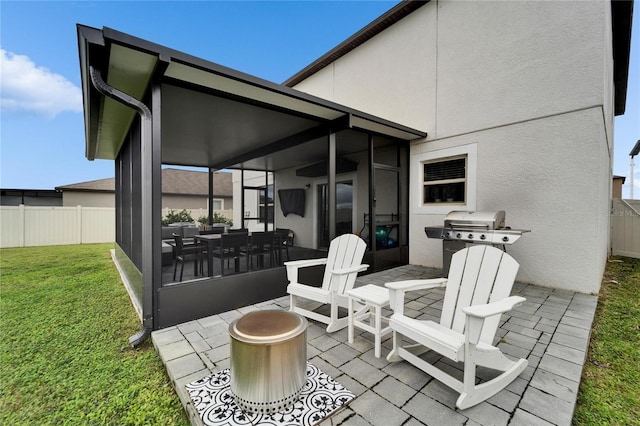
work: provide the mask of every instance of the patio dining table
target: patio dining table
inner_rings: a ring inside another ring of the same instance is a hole
[[[194,236],[195,243],[201,243],[206,245],[208,259],[208,276],[211,277],[214,273],[213,263],[214,249],[220,247],[222,236],[226,234],[198,234]],[[281,251],[281,246],[278,234],[274,235],[274,244],[276,244],[277,248],[280,252],[280,256],[276,257],[282,260]],[[251,237],[251,231],[248,234],[248,244],[250,248],[252,246]],[[239,269],[239,265],[236,263],[236,273]],[[223,260],[221,257],[221,269],[223,266]],[[247,255],[251,255],[250,251]]]

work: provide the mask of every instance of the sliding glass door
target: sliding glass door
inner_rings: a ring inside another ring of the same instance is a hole
[[[352,180],[336,182],[336,236],[353,232],[354,196],[354,186]],[[316,232],[317,244],[318,249],[328,248],[330,242],[329,239],[328,199],[328,189],[326,183],[316,184],[317,226]]]

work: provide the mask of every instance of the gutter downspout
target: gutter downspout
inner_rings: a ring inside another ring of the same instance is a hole
[[[90,65],[90,74],[92,84],[99,93],[135,110],[141,117],[141,146],[142,156],[141,167],[143,184],[151,185],[152,179],[152,112],[145,104],[129,95],[107,84],[102,78],[99,71]],[[129,338],[129,342],[132,347],[140,345],[150,335],[153,328],[153,243],[152,220],[142,220],[142,242],[152,242],[142,249],[143,301],[143,322],[141,330]],[[152,191],[142,189],[142,219],[152,218]]]

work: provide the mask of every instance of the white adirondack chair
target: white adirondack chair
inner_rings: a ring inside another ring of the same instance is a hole
[[[366,243],[358,236],[351,234],[344,234],[331,241],[327,257],[325,258],[292,261],[284,263],[287,269],[288,284],[287,291],[290,295],[290,311],[296,312],[306,317],[327,324],[327,332],[334,332],[347,326],[348,317],[338,317],[338,307],[347,307],[348,299],[345,293],[353,287],[358,273],[366,270],[369,265],[361,264],[366,248]],[[321,288],[298,282],[298,269],[316,265],[325,265],[325,269]],[[311,300],[318,303],[311,309],[306,309],[298,306],[298,297]],[[328,316],[313,311],[323,304],[330,304],[330,315]]]
[[[504,388],[524,370],[528,363],[526,359],[514,361],[507,358],[493,343],[501,314],[524,302],[524,297],[509,296],[519,267],[518,263],[508,254],[491,246],[477,245],[459,251],[453,255],[448,278],[406,281],[387,283],[393,314],[390,319],[390,326],[393,331],[393,348],[387,358],[391,362],[404,359],[459,393],[456,405],[460,410],[473,406],[489,398]],[[446,287],[440,322],[416,320],[403,314],[405,291],[434,288]],[[418,356],[430,349],[456,362],[465,362],[462,382]],[[476,384],[476,365],[503,372],[496,377],[484,383]],[[403,335],[418,344],[403,346]]]

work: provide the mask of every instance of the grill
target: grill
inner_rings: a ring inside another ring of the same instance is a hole
[[[528,230],[520,229],[512,229],[505,225],[505,211],[480,211],[476,212],[462,211],[451,211],[445,218],[443,227],[424,227],[427,238],[443,239],[443,273],[448,273],[452,255],[457,251],[464,248],[470,243],[490,244],[505,249],[505,245],[514,244]]]

